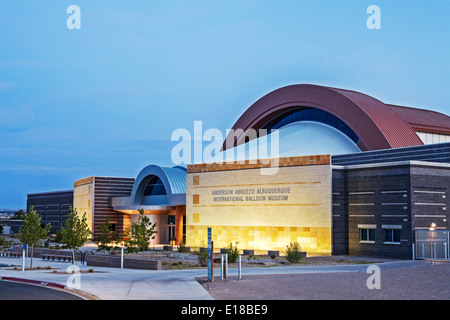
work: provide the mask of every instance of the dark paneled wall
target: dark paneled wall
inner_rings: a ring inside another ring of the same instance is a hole
[[[405,162],[400,162],[389,165],[364,165],[333,168],[333,254],[346,254],[358,256],[366,256],[408,259],[412,259],[412,244],[414,240],[414,230],[428,228],[433,221],[440,230],[450,230],[447,210],[448,204],[448,190],[450,183],[450,167]],[[375,238],[371,241],[363,241],[360,235],[361,229],[375,229]],[[399,241],[391,242],[386,237],[386,230],[399,230],[400,237]]]
[[[411,179],[412,225],[414,229],[418,229],[429,228],[431,223],[436,223],[436,230],[450,230],[449,209],[450,168],[446,170],[430,166],[413,165],[411,168]]]
[[[63,226],[67,215],[70,211],[70,207],[73,206],[73,190],[61,191],[45,193],[27,194],[27,211],[32,205],[42,219],[41,222],[45,225],[49,222],[52,227],[49,233],[54,233]]]
[[[95,177],[94,184],[94,238],[97,233],[97,226],[104,224],[107,218],[109,218],[110,223],[115,224],[116,231],[119,233],[123,233],[124,225],[124,214],[116,211],[110,205],[111,197],[121,197],[130,196],[135,179],[133,178],[124,178],[102,177]]]
[[[345,170],[333,169],[332,172],[332,237],[332,255],[347,255],[348,253],[348,196]]]

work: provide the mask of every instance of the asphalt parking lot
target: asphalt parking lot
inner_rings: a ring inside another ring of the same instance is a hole
[[[363,270],[356,272],[328,272],[322,273],[316,272],[308,273],[286,274],[248,275],[236,282],[236,277],[232,277],[228,280],[218,280],[213,283],[205,282],[205,277],[199,280],[211,296],[217,300],[360,300],[450,300],[450,262],[433,262],[429,261],[407,267],[391,268],[384,268],[381,263],[379,288],[369,288],[367,282],[374,283],[369,278],[373,275]]]

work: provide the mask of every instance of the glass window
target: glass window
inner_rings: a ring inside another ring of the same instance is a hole
[[[360,139],[356,134],[348,125],[338,118],[330,113],[320,109],[315,108],[299,107],[299,109],[294,110],[281,115],[278,117],[272,120],[263,127],[269,131],[269,132],[274,129],[278,129],[288,124],[301,121],[314,121],[326,124],[335,128],[339,130],[345,134],[357,144]]]
[[[385,229],[385,242],[390,243],[400,243],[400,229]]]
[[[391,229],[385,229],[385,241],[388,242],[392,242],[393,240],[393,234]]]
[[[153,176],[148,183],[144,192],[144,196],[145,196],[166,195],[166,191],[164,186],[160,178],[156,176]]]
[[[369,239],[367,240],[371,241],[375,241],[375,229],[368,229],[369,233]]]
[[[375,240],[375,229],[371,228],[361,228],[360,231],[360,241],[363,242],[374,242]]]
[[[395,229],[394,231],[393,229],[393,234],[394,234],[393,238],[394,242],[396,242],[400,243],[400,229]]]
[[[363,241],[367,241],[368,239],[368,235],[367,233],[368,229],[360,229],[360,240]]]

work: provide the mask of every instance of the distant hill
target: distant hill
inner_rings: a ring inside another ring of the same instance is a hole
[[[14,213],[20,210],[26,211],[23,209],[0,209],[0,219],[7,219],[14,215]]]
[[[0,213],[14,214],[16,212],[20,210],[27,211],[23,209],[0,209]]]

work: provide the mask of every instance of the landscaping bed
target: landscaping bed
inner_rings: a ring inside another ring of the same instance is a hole
[[[242,268],[257,267],[284,267],[292,265],[304,266],[313,265],[355,264],[376,263],[383,262],[383,259],[375,259],[344,256],[328,256],[308,257],[301,260],[297,263],[291,264],[284,256],[273,258],[267,255],[250,256],[244,255],[242,257]],[[206,264],[200,264],[198,254],[194,252],[188,253],[184,253],[173,251],[154,250],[156,251],[150,251],[125,254],[125,257],[139,259],[157,260],[161,261],[163,270],[183,269],[202,268],[207,268]],[[238,266],[237,262],[228,264],[231,269]],[[220,254],[215,254],[215,258],[220,258]],[[215,263],[216,267],[220,265],[219,263]]]

